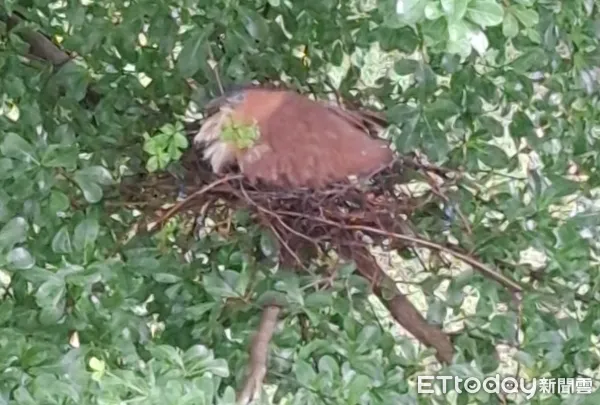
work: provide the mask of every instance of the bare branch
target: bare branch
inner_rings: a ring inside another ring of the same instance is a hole
[[[39,59],[42,59],[51,63],[56,67],[60,67],[70,60],[72,59],[67,53],[62,50],[44,35],[28,28],[23,28],[18,30],[20,31],[24,40],[30,45],[30,53]],[[23,22],[23,20],[14,14],[5,19],[6,22],[9,29],[14,29],[19,24]]]
[[[253,399],[258,396],[261,386],[267,371],[268,347],[276,327],[277,319],[281,309],[278,306],[271,305],[264,307],[260,322],[259,327],[254,336],[250,350],[250,359],[245,383],[241,391],[238,393],[237,400],[238,405],[245,405],[250,404]]]

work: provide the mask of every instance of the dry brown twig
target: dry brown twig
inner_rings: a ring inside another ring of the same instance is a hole
[[[277,306],[273,305],[268,305],[263,310],[260,322],[259,327],[256,331],[250,347],[250,359],[247,371],[245,382],[237,397],[237,403],[240,405],[245,405],[249,404],[257,397],[267,372],[268,346],[271,340],[276,327],[278,317],[281,309]]]
[[[155,225],[160,228],[171,218],[179,212],[180,212],[185,205],[194,200],[202,196],[212,189],[220,185],[228,182],[232,180],[243,178],[243,176],[239,175],[231,175],[218,179],[198,190],[194,192],[183,200],[177,203],[162,216],[158,220]]]

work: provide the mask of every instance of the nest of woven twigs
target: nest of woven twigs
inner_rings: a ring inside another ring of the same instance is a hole
[[[150,175],[144,181],[136,182],[136,190],[132,189],[130,183],[122,193],[129,200],[142,200],[149,195],[162,195],[162,202],[170,200],[176,204],[160,215],[157,222],[160,227],[177,214],[187,213],[218,220],[226,210],[244,209],[250,212],[253,218],[272,231],[282,247],[282,261],[291,265],[301,265],[305,260],[297,255],[296,250],[309,248],[313,253],[346,247],[373,245],[399,248],[399,243],[388,243],[391,239],[397,242],[402,234],[411,239],[409,220],[412,215],[437,198],[442,202],[443,192],[438,184],[435,191],[417,197],[410,194],[402,185],[413,179],[418,172],[444,174],[441,170],[419,162],[417,158],[398,159],[393,165],[362,179],[352,179],[332,184],[325,189],[316,190],[308,189],[288,190],[276,189],[260,184],[252,184],[242,176],[234,173],[223,176],[216,175],[202,161],[199,153],[191,148],[182,159],[184,173],[181,179],[169,174]]]

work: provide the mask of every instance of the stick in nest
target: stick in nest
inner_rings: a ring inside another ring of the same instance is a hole
[[[475,268],[514,292],[520,292],[524,289],[517,283],[500,274],[474,258],[433,242],[413,236],[405,235],[400,234],[377,229],[372,227],[359,225],[344,225],[323,218],[307,217],[310,219],[325,223],[333,226],[351,230],[358,230],[400,240],[411,242],[420,246],[443,252],[450,254]],[[279,214],[293,216],[308,217],[304,214],[289,212],[276,212]]]
[[[185,205],[201,196],[211,190],[220,185],[234,180],[243,178],[243,175],[230,175],[216,180],[209,184],[196,191],[184,199],[176,204],[165,214],[156,222],[156,226],[160,228],[171,218],[179,212]]]

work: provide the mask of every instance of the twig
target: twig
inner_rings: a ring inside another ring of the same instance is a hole
[[[241,391],[238,393],[237,400],[238,405],[246,405],[251,402],[259,391],[267,371],[268,346],[272,338],[280,311],[280,307],[273,305],[268,305],[263,310],[259,327],[254,336],[250,350],[250,358],[249,367],[244,385]]]
[[[315,240],[295,230],[285,223],[277,213],[264,207],[257,203],[251,198],[249,196],[243,186],[241,186],[240,189],[246,199],[260,211],[264,213],[274,217],[284,228],[293,234],[313,244],[319,250],[320,250]]]
[[[30,52],[35,57],[49,62],[56,67],[60,67],[70,60],[71,60],[71,57],[57,46],[49,39],[40,33],[27,28],[21,30],[24,39],[30,46]],[[10,29],[23,21],[23,20],[14,14],[5,19]]]
[[[204,194],[217,186],[230,181],[243,178],[243,175],[229,175],[216,180],[191,194],[183,200],[174,205],[171,209],[156,222],[156,226],[161,226],[180,210],[184,205],[201,195]]]
[[[434,165],[421,162],[417,162],[414,158],[400,157],[399,161],[408,166],[419,169],[427,170],[443,176],[447,179],[449,174],[455,174],[460,175],[461,173],[454,170]]]
[[[269,227],[273,232],[275,236],[278,240],[299,265],[300,266],[306,271],[308,272],[308,270],[299,257],[290,247],[281,236],[273,226]]]
[[[519,351],[521,349],[521,345],[520,338],[523,321],[523,309],[522,298],[521,294],[515,293],[514,292],[513,297],[514,301],[517,307],[517,322],[515,334],[515,344]],[[521,364],[522,363],[518,362],[515,374],[515,378],[519,378]]]
[[[441,198],[447,204],[452,204],[452,202],[447,195],[443,192],[435,181],[435,180],[430,173],[426,172],[426,176],[434,194]],[[472,229],[469,223],[458,206],[453,206],[453,209],[455,209],[468,235],[472,235]]]
[[[210,43],[207,45],[209,57],[213,60],[214,60],[216,64],[215,65],[212,69],[216,79],[221,95],[225,94],[224,88],[221,81],[219,73],[217,69],[218,65],[218,62],[214,56],[214,55],[211,48]]]
[[[454,349],[449,336],[439,327],[429,324],[406,296],[398,289],[394,280],[380,267],[375,258],[366,247],[354,248],[347,246],[342,246],[340,250],[342,256],[355,262],[359,273],[371,283],[374,293],[385,306],[396,321],[423,344],[436,350],[436,357],[440,362],[450,364],[454,356]]]
[[[383,231],[372,227],[359,225],[346,225],[325,219],[311,216],[304,214],[286,211],[279,211],[279,213],[290,216],[301,217],[314,220],[343,229],[350,230],[357,230],[394,238],[417,244],[421,246],[450,254],[486,274],[506,287],[516,292],[520,292],[524,289],[517,283],[489,268],[477,260],[464,254],[430,241],[412,236],[404,235],[392,232]]]

